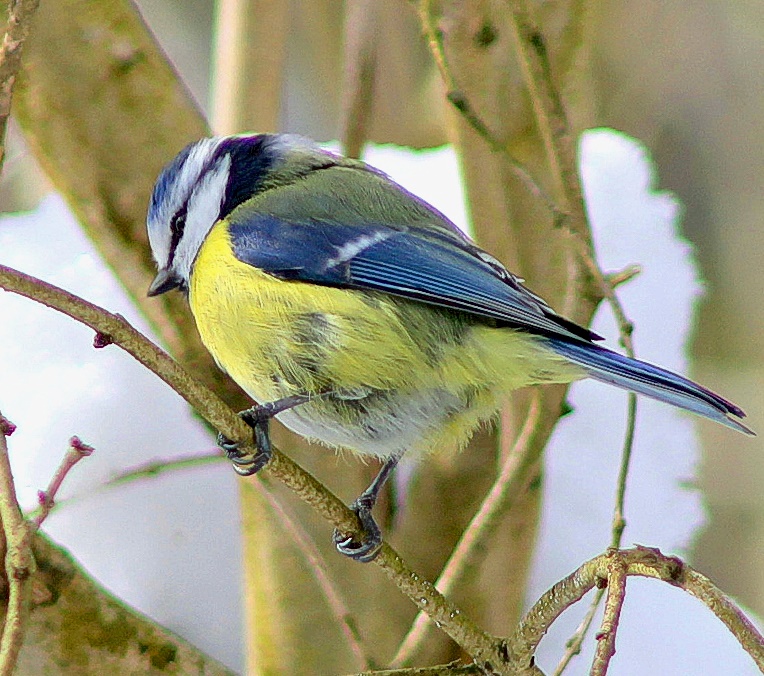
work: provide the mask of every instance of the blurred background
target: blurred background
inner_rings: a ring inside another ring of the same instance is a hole
[[[707,289],[700,303],[691,348],[691,375],[741,405],[750,414],[750,425],[764,435],[764,306],[761,301],[764,252],[764,193],[760,185],[764,171],[764,4],[750,0],[677,0],[669,4],[658,0],[604,0],[591,6],[585,34],[593,67],[586,91],[596,124],[617,128],[641,140],[654,156],[662,187],[673,191],[683,205],[682,231],[695,248]],[[266,54],[284,68],[278,130],[295,131],[326,142],[347,134],[349,102],[343,100],[344,82],[353,75],[343,69],[349,22],[369,21],[382,48],[377,53],[377,73],[367,97],[371,110],[366,136],[374,142],[390,142],[422,148],[448,142],[448,115],[440,76],[434,68],[412,3],[401,0],[378,1],[294,0],[287,15],[271,9],[276,3],[252,2],[254,21],[261,21],[259,30],[287,30],[289,37],[282,54]],[[700,476],[709,521],[692,546],[690,562],[759,614],[764,615],[764,450],[761,438],[751,440],[714,425],[699,423],[704,451]],[[250,59],[245,42],[240,53],[229,53],[234,30],[213,0],[141,0],[138,7],[199,104],[213,120],[222,113],[215,106],[229,94],[222,78],[210,89],[211,75],[223,59]],[[0,211],[32,208],[50,188],[17,133],[12,135],[7,163],[0,186]],[[257,97],[253,91],[250,128],[261,131]],[[255,58],[264,58],[262,50],[251,50]],[[639,350],[639,325],[634,336]]]

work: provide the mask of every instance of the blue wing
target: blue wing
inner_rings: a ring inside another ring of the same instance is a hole
[[[348,224],[311,219],[289,221],[271,214],[250,212],[232,217],[229,227],[234,254],[238,259],[283,279],[348,288],[379,291],[473,314],[545,335],[590,340],[599,336],[557,315],[539,298],[529,291],[497,261],[462,237],[443,228],[405,227],[374,223]]]

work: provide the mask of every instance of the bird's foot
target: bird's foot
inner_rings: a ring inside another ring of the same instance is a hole
[[[255,453],[249,453],[241,450],[241,444],[230,439],[219,432],[217,438],[217,445],[224,450],[233,467],[234,471],[241,476],[251,476],[263,468],[270,460],[272,456],[272,450],[269,433],[269,426],[270,416],[266,416],[259,409],[259,405],[238,414],[253,430]]]
[[[235,471],[242,476],[250,476],[261,470],[270,460],[272,456],[272,449],[269,433],[269,421],[278,414],[310,400],[310,396],[301,394],[287,397],[274,401],[252,407],[239,413],[240,417],[253,429],[255,453],[248,453],[241,450],[241,444],[230,439],[221,433],[217,434],[217,445],[222,448],[231,462]]]
[[[340,553],[362,563],[371,562],[379,553],[382,543],[381,531],[371,513],[376,497],[363,494],[349,507],[358,517],[361,532],[360,537],[356,534],[348,535],[335,530],[333,536],[334,544]]]

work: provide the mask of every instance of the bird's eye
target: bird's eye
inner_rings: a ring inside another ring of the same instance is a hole
[[[172,218],[170,224],[171,237],[168,260],[168,266],[172,261],[176,250],[184,231],[187,211],[185,204]]]

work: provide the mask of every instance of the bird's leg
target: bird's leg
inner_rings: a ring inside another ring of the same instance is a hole
[[[372,561],[378,555],[382,542],[382,537],[380,529],[372,515],[372,511],[381,490],[400,460],[402,454],[399,453],[388,458],[370,485],[350,506],[357,516],[362,530],[362,535],[360,539],[340,533],[338,529],[334,531],[333,539],[336,547],[339,552],[357,561],[364,563]]]
[[[272,454],[272,449],[269,434],[269,423],[271,418],[284,411],[309,401],[317,395],[296,394],[275,401],[254,406],[239,413],[240,417],[254,430],[254,443],[256,450],[254,454],[243,453],[239,448],[239,444],[219,433],[217,439],[218,445],[225,451],[235,470],[240,476],[249,476],[256,473],[270,461]]]

